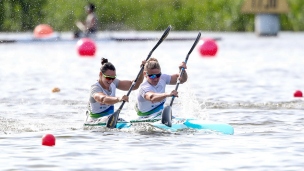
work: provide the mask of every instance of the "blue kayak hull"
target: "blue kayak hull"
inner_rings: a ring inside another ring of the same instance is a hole
[[[194,119],[193,119],[174,118],[172,121],[172,127],[169,127],[163,124],[158,120],[147,120],[143,121],[137,120],[132,120],[129,122],[118,122],[116,126],[117,129],[122,129],[129,128],[133,125],[131,124],[140,123],[146,123],[150,125],[163,130],[172,131],[178,131],[184,129],[185,129],[208,130],[218,132],[223,134],[232,135],[234,134],[234,128],[230,125],[225,123],[209,121]],[[84,126],[106,126],[106,123],[102,123],[86,124],[85,122]]]
[[[224,123],[208,121],[203,120],[191,119],[186,119],[181,123],[172,123],[172,127],[169,127],[159,122],[152,123],[150,124],[161,129],[167,130],[176,131],[183,129],[191,129],[204,130],[208,130],[217,132],[225,134],[232,135],[234,134],[234,129],[231,125]]]

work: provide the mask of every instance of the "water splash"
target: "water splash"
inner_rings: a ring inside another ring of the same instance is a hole
[[[186,86],[184,92],[183,90],[179,91],[179,96],[176,101],[177,104],[173,104],[177,106],[178,106],[178,110],[179,111],[175,110],[176,114],[173,116],[176,116],[186,118],[195,118],[199,119],[208,120],[209,118],[209,114],[207,113],[206,106],[206,100],[200,101],[197,99],[197,95],[195,95],[195,92],[188,86]]]

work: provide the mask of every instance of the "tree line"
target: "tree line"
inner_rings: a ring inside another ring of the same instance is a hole
[[[72,0],[0,0],[0,32],[18,32],[31,31],[39,24],[48,24],[52,26],[55,31],[72,31],[76,30],[75,22],[78,20],[84,20],[86,16],[84,8],[88,2],[95,4],[96,8],[96,13],[98,17],[99,21],[100,30],[162,30],[171,24],[174,30],[187,31],[193,30],[212,31],[231,31],[235,32],[242,31],[254,31],[254,14],[241,14],[241,8],[243,4],[243,0],[173,0],[84,0],[80,1]],[[304,0],[287,0],[290,11],[286,14],[279,14],[281,26],[281,30],[288,31],[304,31]]]

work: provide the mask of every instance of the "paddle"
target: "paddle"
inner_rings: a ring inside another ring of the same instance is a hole
[[[108,120],[106,126],[109,128],[115,128],[116,126],[119,115],[119,114],[125,103],[125,101],[123,101],[118,110],[111,115]],[[171,25],[169,25],[167,29],[165,31],[162,36],[152,50],[151,50],[146,59],[146,61],[150,58],[155,49],[161,44],[168,35],[171,29]],[[138,79],[144,68],[144,66],[142,66],[135,80],[132,84],[129,90],[128,91],[127,95],[128,97],[130,93],[134,86],[135,86],[136,82]]]
[[[164,124],[169,127],[173,126],[172,125],[172,110],[171,108],[175,97],[173,95],[169,106],[166,106],[162,112],[162,121],[161,119],[162,124]],[[190,55],[197,44],[201,36],[201,33],[199,32],[197,37],[195,41],[187,55],[185,61],[185,63],[187,63],[189,56]],[[182,68],[178,79],[177,82],[175,90],[177,90],[180,83],[179,77],[180,78],[181,78],[184,72],[184,68]]]

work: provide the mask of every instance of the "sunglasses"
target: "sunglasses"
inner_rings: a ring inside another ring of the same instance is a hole
[[[107,79],[108,80],[113,80],[117,77],[115,76],[108,76],[102,73],[103,77]]]
[[[159,78],[161,75],[161,73],[157,74],[147,74],[147,76],[151,79]]]

